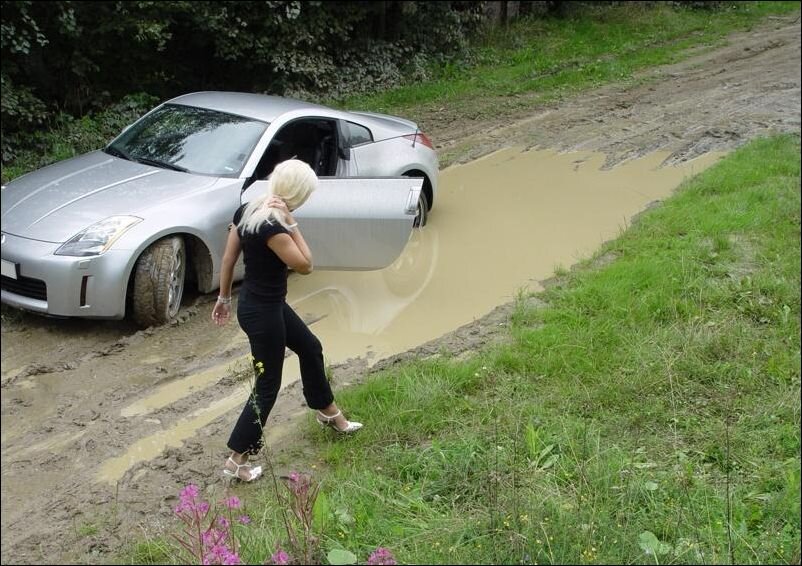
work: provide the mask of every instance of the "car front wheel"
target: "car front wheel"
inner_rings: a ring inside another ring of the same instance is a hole
[[[183,238],[176,235],[158,240],[145,250],[138,260],[135,269],[133,285],[133,319],[142,326],[160,325],[174,320],[179,311],[184,288],[186,269],[186,251]]]

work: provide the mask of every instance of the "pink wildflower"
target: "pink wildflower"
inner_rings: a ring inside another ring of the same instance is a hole
[[[217,558],[222,558],[228,551],[227,547],[222,544],[216,544],[210,549],[210,554]]]
[[[235,496],[231,496],[224,501],[225,506],[230,509],[239,509],[241,506],[241,500]]]
[[[279,546],[273,554],[272,554],[270,559],[272,564],[279,565],[285,565],[289,564],[289,555],[282,549]]]
[[[222,563],[225,565],[238,565],[242,564],[240,557],[235,553],[229,552],[227,556],[224,559]]]
[[[202,501],[196,505],[196,508],[199,514],[204,515],[207,513],[210,507],[208,502]]]
[[[243,515],[238,518],[239,523],[243,524],[247,524],[251,523],[251,518],[247,515]]]
[[[295,494],[299,496],[305,495],[308,491],[311,485],[311,480],[308,476],[295,472],[291,472],[287,478],[288,480],[290,490]]]
[[[219,526],[223,529],[228,529],[229,525],[230,527],[230,522],[225,517],[221,516],[219,517],[218,518],[218,522]]]
[[[214,528],[211,528],[201,534],[201,539],[204,547],[210,548],[219,545],[226,535],[225,531],[221,531]]]
[[[198,496],[200,492],[198,486],[194,484],[189,484],[181,490],[180,495],[181,499],[183,500],[187,499],[191,499]]]
[[[196,506],[195,499],[200,493],[198,486],[193,484],[189,484],[181,490],[179,494],[180,498],[179,504],[174,508],[174,512],[179,515],[185,512],[192,512],[196,510]]]
[[[237,554],[233,552],[224,544],[215,544],[206,555],[203,560],[204,564],[241,564],[241,559]]]
[[[369,557],[366,564],[375,566],[382,565],[396,565],[397,563],[389,549],[382,547],[378,547]]]

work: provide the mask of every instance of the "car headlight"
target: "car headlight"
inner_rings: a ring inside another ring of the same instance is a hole
[[[123,233],[136,224],[142,221],[140,217],[130,216],[112,216],[90,226],[73,237],[57,249],[54,255],[79,256],[92,256],[101,254],[107,250]]]

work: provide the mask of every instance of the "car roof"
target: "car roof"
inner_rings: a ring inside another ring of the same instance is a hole
[[[284,113],[297,110],[325,112],[325,115],[334,117],[343,113],[327,107],[294,99],[268,95],[233,92],[208,91],[187,94],[171,99],[166,103],[184,105],[205,108],[271,122]]]

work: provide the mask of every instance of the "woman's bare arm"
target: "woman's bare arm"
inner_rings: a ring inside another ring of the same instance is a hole
[[[301,234],[296,228],[291,234],[277,234],[268,239],[267,246],[289,267],[295,271],[302,274],[308,274],[312,272],[313,268],[311,253]]]
[[[231,317],[231,294],[232,288],[234,267],[241,252],[241,244],[238,232],[235,226],[232,225],[229,230],[227,241],[221,264],[220,287],[218,299],[212,311],[212,319],[214,323],[220,326],[225,325]]]
[[[278,197],[274,196],[268,201],[268,206],[279,209],[284,216],[287,223],[293,227],[288,234],[277,234],[268,240],[268,246],[287,265],[295,271],[302,274],[308,274],[312,272],[313,268],[312,254],[291,213],[284,201]]]
[[[239,234],[236,226],[232,225],[229,230],[228,236],[221,264],[220,285],[220,296],[226,297],[230,297],[232,288],[234,267],[238,259],[241,252],[241,244]]]

